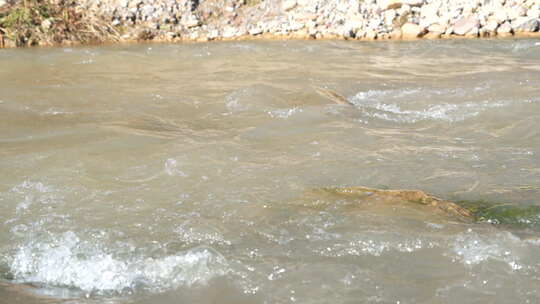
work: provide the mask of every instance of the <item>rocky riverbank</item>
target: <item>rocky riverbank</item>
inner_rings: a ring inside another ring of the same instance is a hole
[[[108,0],[54,1],[32,0],[20,1],[0,0],[0,46],[45,45],[71,43],[150,40],[159,41],[198,41],[265,38],[270,39],[315,39],[334,38],[367,40],[470,37],[540,36],[540,0],[316,0]]]

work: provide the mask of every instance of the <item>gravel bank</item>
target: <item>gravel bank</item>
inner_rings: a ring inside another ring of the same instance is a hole
[[[268,39],[314,39],[335,38],[368,40],[466,37],[470,38],[483,37],[540,36],[540,0],[322,0],[112,0],[81,0],[70,4],[88,18],[105,22],[109,34],[104,40],[128,41],[143,40],[168,41],[198,41],[263,38]],[[54,20],[44,19],[37,27],[50,27]],[[0,11],[8,5],[7,0],[0,0]],[[4,46],[14,45],[4,34]]]

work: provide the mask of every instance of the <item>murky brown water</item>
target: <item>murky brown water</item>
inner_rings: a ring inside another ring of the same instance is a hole
[[[363,185],[373,187],[422,189],[447,199],[478,199],[540,205],[540,40],[469,40],[398,43],[308,42],[228,43],[9,50],[0,50],[0,303],[41,303],[488,303],[538,303],[540,299],[540,230],[536,221],[518,229],[482,223],[465,223],[423,207],[406,204],[388,204],[309,194],[319,187]],[[354,106],[338,105],[317,91],[330,89],[346,97]]]

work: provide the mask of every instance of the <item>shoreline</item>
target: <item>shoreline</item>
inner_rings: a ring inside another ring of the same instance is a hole
[[[188,43],[214,41],[266,40],[319,40],[406,41],[422,39],[531,38],[540,38],[540,0],[362,0],[273,0],[104,0],[87,0],[68,2],[60,0],[0,0],[0,48],[28,46],[50,46],[123,43],[147,41],[162,43]]]
[[[58,47],[111,46],[133,45],[140,44],[156,45],[163,44],[197,44],[219,42],[241,42],[246,41],[250,42],[255,41],[261,42],[280,41],[339,41],[362,42],[394,42],[396,43],[422,41],[473,40],[488,40],[492,41],[509,40],[540,39],[540,32],[534,32],[532,33],[520,33],[510,36],[496,37],[468,37],[453,35],[434,38],[429,38],[421,37],[417,38],[381,39],[353,39],[337,36],[333,36],[317,38],[294,35],[276,35],[272,34],[252,36],[251,35],[239,36],[231,38],[227,38],[219,37],[211,40],[197,39],[162,39],[140,40],[135,39],[131,40],[122,40],[114,41],[110,40],[90,42],[84,42],[72,41],[55,44],[39,44],[27,46],[20,46],[8,45],[0,46],[0,50],[4,49],[31,48],[54,48]]]

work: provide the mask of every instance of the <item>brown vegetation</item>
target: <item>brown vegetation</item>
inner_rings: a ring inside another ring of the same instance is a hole
[[[8,3],[5,7],[0,10],[0,47],[15,46],[47,45],[81,43],[91,43],[114,40],[119,34],[110,26],[105,22],[93,16],[84,14],[85,13],[77,9],[74,1],[61,0],[56,2],[44,0],[27,0]]]

